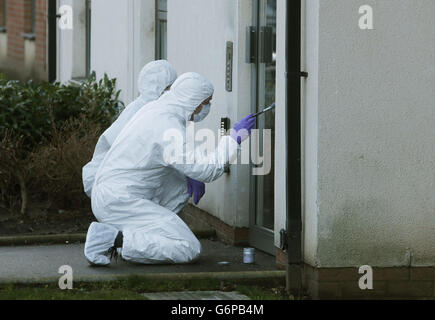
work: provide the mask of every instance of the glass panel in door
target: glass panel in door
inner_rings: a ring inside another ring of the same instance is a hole
[[[258,72],[257,77],[257,109],[260,111],[275,102],[276,68],[276,0],[259,0],[259,14],[258,18],[259,26],[259,52],[258,54],[259,58],[257,68]],[[271,139],[272,143],[271,148],[271,171],[266,175],[256,177],[256,219],[255,223],[257,227],[272,230],[274,229],[274,151],[275,129],[275,109],[258,117],[258,121],[257,125],[258,129],[271,129]],[[262,134],[261,134],[259,150],[263,150]]]

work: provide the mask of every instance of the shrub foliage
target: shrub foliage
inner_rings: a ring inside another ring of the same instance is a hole
[[[105,75],[103,79],[97,80],[94,72],[82,85],[68,85],[57,83],[43,83],[8,81],[4,76],[0,76],[0,202],[13,211],[26,212],[28,198],[47,200],[59,207],[77,208],[89,202],[82,190],[81,169],[92,157],[93,150],[100,134],[112,123],[124,105],[119,100],[120,91],[116,91],[116,80]]]

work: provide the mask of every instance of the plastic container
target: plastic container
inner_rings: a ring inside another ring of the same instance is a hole
[[[255,249],[253,248],[245,248],[243,252],[243,263],[246,264],[253,264],[255,261]]]

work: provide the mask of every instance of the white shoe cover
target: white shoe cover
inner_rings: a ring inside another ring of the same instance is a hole
[[[107,255],[110,248],[114,246],[114,242],[119,232],[120,231],[112,226],[105,224],[94,222],[90,225],[87,235],[85,246],[84,253],[87,259],[91,264],[98,265],[110,265],[110,259]]]

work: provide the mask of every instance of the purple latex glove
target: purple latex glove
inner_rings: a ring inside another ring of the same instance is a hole
[[[194,196],[194,202],[196,206],[205,193],[205,184],[202,182],[197,181],[188,177],[187,176],[187,180],[188,192],[190,197]]]
[[[251,131],[255,126],[256,122],[256,118],[255,117],[254,118],[252,112],[251,114],[245,117],[235,124],[234,128],[231,133],[231,137],[239,144],[248,138],[251,133]]]

